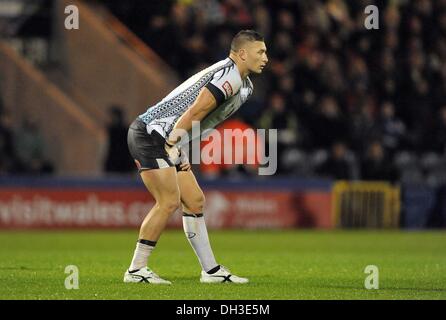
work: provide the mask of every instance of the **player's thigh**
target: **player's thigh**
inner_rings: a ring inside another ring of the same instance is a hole
[[[178,172],[177,176],[181,202],[183,206],[183,210],[189,213],[203,213],[203,209],[205,201],[205,196],[196,179],[195,176],[191,170],[187,171],[182,171]]]
[[[178,206],[180,203],[180,193],[178,185],[176,167],[169,167],[169,168],[146,170],[140,173],[142,179],[146,187],[156,200],[158,205],[171,206]]]

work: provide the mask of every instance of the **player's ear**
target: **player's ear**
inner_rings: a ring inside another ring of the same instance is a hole
[[[247,55],[247,51],[244,49],[240,49],[239,52],[239,56],[242,61],[246,61]]]

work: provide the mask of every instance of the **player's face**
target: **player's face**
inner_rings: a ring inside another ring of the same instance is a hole
[[[266,44],[262,41],[256,41],[252,42],[248,42],[246,48],[246,64],[250,72],[257,73],[261,73],[266,65],[268,61],[266,50]]]

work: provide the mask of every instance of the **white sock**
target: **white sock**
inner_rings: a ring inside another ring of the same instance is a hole
[[[218,266],[211,248],[210,244],[207,230],[204,218],[202,214],[193,215],[183,214],[183,228],[188,240],[196,254],[201,265],[204,272],[206,272]]]
[[[156,242],[153,242],[145,240],[138,240],[136,246],[131,264],[129,268],[129,272],[130,271],[138,270],[147,266],[148,257],[149,257],[155,246]],[[151,244],[146,244],[149,243]]]

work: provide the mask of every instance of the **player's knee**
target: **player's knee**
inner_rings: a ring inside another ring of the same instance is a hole
[[[161,211],[167,214],[171,214],[175,212],[180,206],[180,198],[178,197],[169,197],[169,198],[161,200],[158,204]]]
[[[205,197],[203,193],[200,194],[200,195],[196,197],[195,201],[195,205],[197,210],[197,212],[201,212],[202,213],[204,209],[205,203]]]
[[[204,209],[205,201],[205,197],[203,193],[199,194],[198,194],[191,199],[186,203],[187,209],[195,213],[203,213]]]

